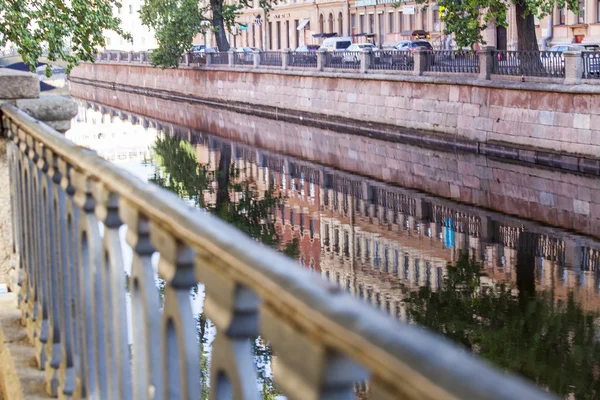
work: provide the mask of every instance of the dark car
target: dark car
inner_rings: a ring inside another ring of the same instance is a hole
[[[403,51],[413,51],[417,49],[433,50],[431,43],[425,40],[413,40],[411,41],[403,41],[399,43],[394,47],[397,49]]]
[[[317,53],[320,47],[319,45],[302,45],[297,48],[293,53],[292,58],[292,65],[299,64],[312,63],[316,63],[317,57]]]

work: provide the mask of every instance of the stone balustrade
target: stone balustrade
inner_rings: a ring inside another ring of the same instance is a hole
[[[1,105],[3,134],[7,138],[14,241],[20,287],[19,304],[29,339],[35,348],[37,366],[45,371],[47,392],[61,398],[183,399],[200,398],[198,346],[189,290],[202,283],[205,289],[205,315],[216,325],[217,334],[212,346],[209,398],[259,398],[250,342],[259,335],[270,343],[275,354],[274,375],[277,386],[289,399],[353,398],[354,383],[368,380],[371,399],[452,399],[540,399],[552,397],[515,377],[498,372],[437,336],[389,319],[300,267],[286,257],[260,245],[227,224],[186,204],[173,194],[138,180],[90,151],[77,146],[11,104]],[[126,239],[133,252],[131,276],[127,281],[119,232],[126,228]],[[164,304],[161,308],[152,258],[158,252],[158,274],[165,281]],[[132,332],[127,332],[126,283],[131,297]]]

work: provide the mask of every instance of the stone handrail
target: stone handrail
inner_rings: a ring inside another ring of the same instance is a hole
[[[207,54],[219,57],[220,63],[211,62],[212,56],[206,57],[202,54],[186,53],[181,58],[180,63],[185,66],[199,67],[220,64],[219,67],[236,67],[257,68],[266,66],[270,68],[323,70],[347,70],[351,72],[374,73],[396,73],[417,75],[454,76],[461,74],[484,80],[511,80],[533,80],[541,82],[563,83],[569,85],[583,83],[600,82],[600,68],[596,61],[600,56],[600,52],[542,52],[498,51],[491,46],[477,52],[464,51],[416,50],[411,52],[396,50],[364,50],[356,53],[353,57],[345,56],[339,52],[329,52],[322,50],[315,53],[302,52],[296,53],[289,49],[262,52],[256,49],[253,53],[237,53],[233,51]],[[96,61],[141,64],[150,64],[149,52],[106,51],[97,54]],[[261,61],[263,54],[271,56],[277,52],[279,63]],[[253,62],[249,62],[249,56],[253,56]],[[337,62],[331,63],[332,57]],[[297,58],[301,62],[294,62]],[[595,62],[590,64],[589,59]]]
[[[512,399],[516,398],[543,399],[552,397],[527,383],[495,370],[444,339],[417,328],[395,322],[354,299],[334,285],[325,282],[282,255],[260,245],[227,224],[186,204],[173,194],[136,179],[89,150],[83,149],[13,106],[4,103],[0,108],[9,161],[15,249],[21,286],[19,302],[29,338],[35,344],[38,366],[46,370],[47,390],[56,397],[188,399],[200,398],[198,346],[189,293],[200,282],[205,285],[205,314],[218,328],[212,347],[210,398],[257,399],[258,395],[250,341],[259,334],[271,344],[276,355],[274,374],[277,386],[289,399],[352,398],[354,382],[369,380],[370,396],[375,399]],[[118,229],[127,225],[127,243],[134,249],[130,283],[133,350],[130,358],[125,292],[126,279]],[[166,281],[163,313],[150,257],[159,252],[158,273]]]

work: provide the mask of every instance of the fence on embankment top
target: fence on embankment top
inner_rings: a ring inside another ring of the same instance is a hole
[[[494,49],[488,49],[478,52],[466,50],[421,50],[413,51],[387,50],[341,51],[295,52],[288,49],[279,51],[261,51],[238,53],[234,51],[227,52],[207,53],[210,57],[205,57],[205,53],[187,53],[182,58],[182,65],[199,67],[214,65],[221,65],[233,67],[258,67],[263,66],[312,70],[334,70],[342,72],[391,73],[423,75],[433,74],[450,76],[465,75],[477,76],[481,79],[508,80],[514,81],[516,79],[568,84],[579,83],[593,83],[600,84],[600,51],[569,52],[537,51],[498,51]],[[109,51],[97,54],[97,61],[108,62],[151,63],[147,53]]]
[[[205,285],[205,316],[215,323],[217,331],[212,347],[210,398],[257,398],[258,392],[250,342],[259,334],[270,343],[276,356],[274,375],[277,386],[289,399],[352,398],[355,382],[368,381],[371,398],[444,399],[457,398],[480,399],[540,399],[550,397],[527,383],[497,371],[439,337],[412,326],[397,323],[296,265],[293,261],[257,243],[225,223],[190,206],[171,193],[140,181],[88,150],[83,149],[11,105],[1,105],[3,134],[7,137],[14,236],[22,288],[20,303],[30,340],[35,343],[38,365],[46,369],[49,390],[79,397],[152,398],[187,399],[200,398],[198,343],[189,295],[198,282]],[[133,253],[130,284],[132,332],[128,331],[125,288],[127,283],[119,231],[124,228]],[[164,304],[161,308],[151,258],[159,253],[158,272],[165,282]]]

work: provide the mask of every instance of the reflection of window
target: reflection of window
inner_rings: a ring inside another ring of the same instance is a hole
[[[566,23],[566,8],[561,8],[559,11],[559,24],[561,25],[565,25]]]
[[[585,1],[583,0],[579,0],[578,3],[579,9],[580,11],[578,15],[578,23],[581,24],[585,23]]]

